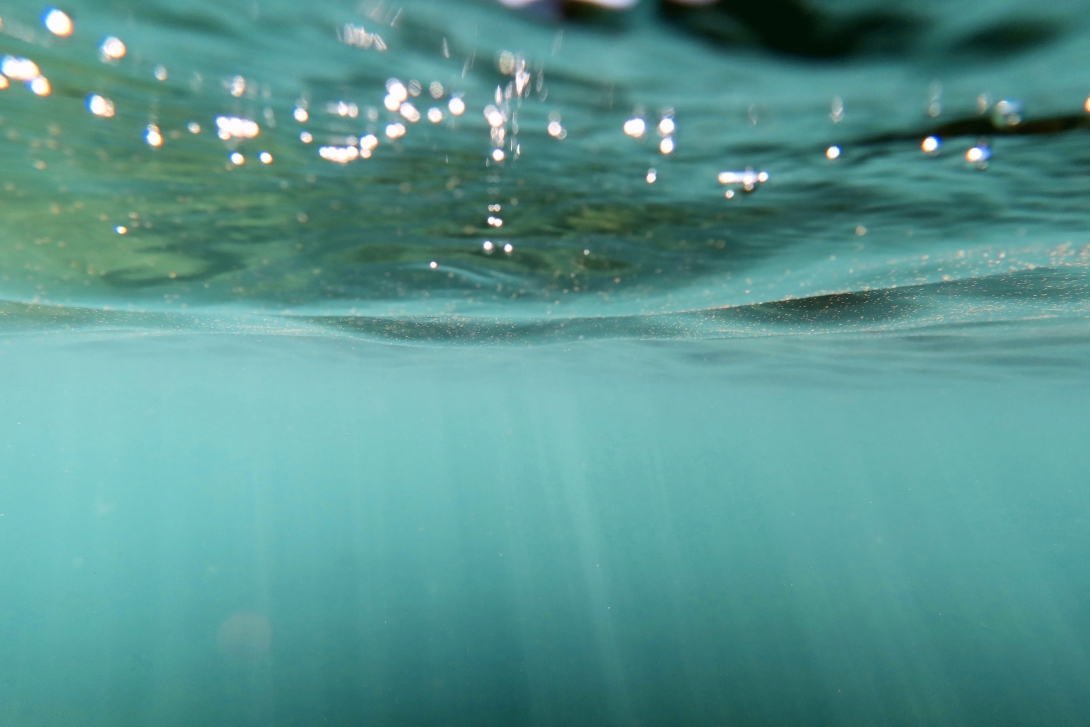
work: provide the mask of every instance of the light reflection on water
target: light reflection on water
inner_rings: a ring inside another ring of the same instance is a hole
[[[489,321],[599,318],[605,335],[620,334],[627,316],[675,314],[712,320],[733,309],[774,303],[811,310],[810,301],[880,291],[914,290],[919,313],[900,320],[907,326],[1086,314],[1083,278],[1090,251],[1085,235],[1078,148],[1087,78],[1024,78],[1025,53],[989,62],[935,65],[928,52],[877,62],[806,65],[744,50],[716,50],[655,27],[652,15],[637,12],[625,32],[542,22],[488,3],[444,3],[325,5],[303,14],[289,4],[265,3],[238,11],[195,2],[181,15],[155,3],[123,14],[87,6],[56,16],[24,3],[7,11],[0,43],[5,77],[30,85],[4,91],[5,226],[0,260],[4,298],[53,306],[163,310],[222,305],[271,313],[383,318],[460,316]],[[986,302],[932,294],[938,285],[980,280],[1031,291]],[[1036,63],[1066,65],[1082,51],[1058,42],[1038,52]],[[728,335],[726,328],[702,326],[691,335]],[[1056,274],[1065,281],[1061,292],[1049,288]]]
[[[72,0],[59,15],[22,0],[0,9],[0,257],[0,726],[109,725],[922,725],[1082,725],[1090,708],[1090,498],[1087,491],[1088,243],[1090,50],[1081,1],[1004,2],[882,4],[813,0],[811,15],[793,0],[650,3],[619,15],[581,2],[466,0],[110,0]]]

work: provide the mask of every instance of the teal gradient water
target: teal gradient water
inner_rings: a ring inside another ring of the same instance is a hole
[[[53,91],[43,98],[12,81],[0,105],[0,726],[275,725],[1082,725],[1090,714],[1090,422],[1085,132],[991,135],[986,169],[963,158],[980,137],[947,137],[938,156],[919,151],[923,134],[949,120],[986,118],[999,98],[1024,100],[1026,122],[1080,113],[1090,86],[1080,3],[1057,4],[1039,18],[1033,4],[918,5],[926,30],[905,54],[820,63],[711,44],[664,25],[645,6],[616,25],[549,24],[482,2],[85,4],[68,6],[77,30],[70,39],[50,37],[29,2],[0,6],[0,53],[34,59]],[[382,106],[389,78],[422,91],[409,102],[444,111],[442,123],[415,122]],[[371,158],[336,165],[317,150],[371,134],[379,141]],[[718,172],[767,169],[768,182],[727,199]],[[214,119],[227,114],[258,122],[256,139],[220,141]],[[506,63],[526,60],[530,92],[503,99]],[[1033,43],[996,31],[1011,18],[1041,20]],[[382,38],[386,51],[346,45],[346,24]],[[125,40],[127,56],[105,64],[96,48],[107,34]],[[676,150],[663,155],[655,125],[672,113]],[[117,114],[98,118],[86,109],[88,94],[110,98]],[[482,112],[490,104],[506,116],[501,146]],[[647,119],[644,139],[624,135],[626,119]],[[465,115],[450,114],[450,95],[465,99]]]

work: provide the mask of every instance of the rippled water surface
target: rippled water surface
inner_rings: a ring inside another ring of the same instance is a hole
[[[816,3],[800,16],[784,1],[776,23],[737,1],[697,10],[643,3],[630,13],[514,11],[489,0],[315,2],[71,2],[60,16],[23,0],[0,4],[0,649],[0,725],[618,724],[1078,725],[1090,715],[1087,442],[1090,232],[1090,9],[1085,2]]]

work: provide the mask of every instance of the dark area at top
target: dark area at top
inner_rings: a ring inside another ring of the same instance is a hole
[[[1063,29],[1058,23],[1042,18],[1006,18],[937,45],[929,42],[927,35],[934,25],[926,15],[909,13],[876,5],[873,9],[854,13],[831,12],[804,0],[718,0],[709,4],[692,5],[674,0],[657,0],[656,15],[662,22],[682,32],[700,37],[718,47],[734,49],[750,47],[794,58],[833,60],[873,56],[903,56],[925,52],[965,60],[975,58],[986,60],[1019,54],[1051,42],[1063,34]],[[623,30],[632,11],[610,9],[577,0],[539,0],[523,9],[528,15],[542,19],[592,25],[605,30]]]

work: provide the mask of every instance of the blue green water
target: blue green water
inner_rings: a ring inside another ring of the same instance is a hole
[[[562,20],[516,13],[491,2],[73,2],[74,34],[56,38],[39,22],[44,8],[21,0],[0,5],[0,55],[33,60],[50,87],[44,96],[11,79],[0,100],[0,724],[11,725],[1083,725],[1090,714],[1090,421],[1086,94],[1090,94],[1085,3],[980,2],[888,5],[918,20],[906,45],[834,59],[802,57],[762,42],[716,43],[643,7],[623,17]],[[256,122],[255,139],[216,139],[218,116]],[[768,171],[753,193],[717,181],[719,172]],[[422,119],[383,106],[399,83]],[[1002,99],[1024,103],[1024,119],[990,121]],[[101,57],[107,35],[125,42],[124,58]],[[842,18],[865,3],[815,3]],[[113,116],[92,115],[90,95],[111,101]],[[1075,119],[1056,134],[1024,132],[1063,119]],[[965,160],[974,144],[991,151],[986,165]],[[919,149],[929,132],[944,142],[934,155]],[[639,139],[622,130],[637,117],[646,123]]]

